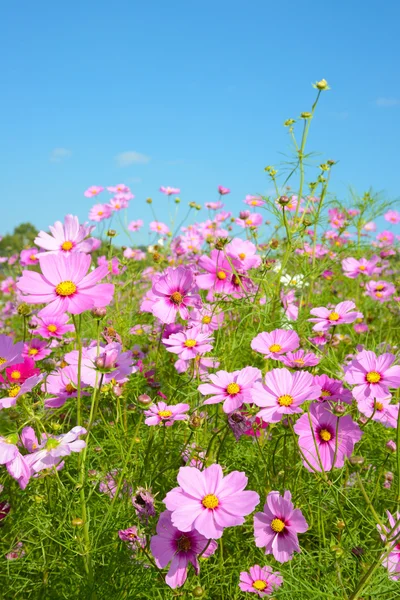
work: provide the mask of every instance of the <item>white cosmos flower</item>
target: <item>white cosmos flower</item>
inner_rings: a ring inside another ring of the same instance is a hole
[[[280,280],[285,286],[289,286],[297,288],[300,288],[308,286],[309,284],[308,282],[304,280],[304,275],[300,274],[292,276],[288,274],[284,274],[281,278]]]

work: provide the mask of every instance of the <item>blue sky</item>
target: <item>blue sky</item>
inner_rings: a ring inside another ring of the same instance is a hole
[[[22,0],[2,6],[2,35],[0,41],[1,88],[0,105],[2,120],[0,148],[2,221],[1,234],[26,220],[43,229],[69,211],[84,220],[92,203],[82,195],[88,186],[128,183],[136,197],[129,208],[129,219],[152,220],[145,198],[152,197],[158,218],[168,220],[165,197],[158,192],[160,185],[181,187],[182,206],[192,200],[200,203],[215,200],[218,183],[233,189],[225,204],[237,212],[246,193],[265,193],[271,188],[263,170],[266,164],[278,165],[292,149],[282,121],[310,108],[315,93],[310,83],[326,77],[332,89],[323,95],[311,129],[309,148],[321,153],[316,162],[330,158],[340,161],[333,175],[332,190],[344,199],[350,184],[363,193],[370,185],[392,197],[398,196],[400,100],[398,29],[400,7],[394,0],[384,2],[352,0],[331,2],[244,0],[170,0],[125,1],[93,0],[59,2]],[[134,153],[124,166],[118,157],[126,152]]]

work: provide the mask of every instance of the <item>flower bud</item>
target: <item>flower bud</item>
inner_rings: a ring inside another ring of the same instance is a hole
[[[180,198],[176,197],[178,198],[175,198],[175,203],[178,204],[181,202]]]
[[[312,114],[309,112],[302,112],[300,116],[303,119],[308,119],[312,118]]]
[[[138,401],[141,405],[146,406],[152,404],[153,400],[146,394],[142,394],[138,396]]]
[[[152,204],[152,199],[151,198],[147,198],[146,201],[147,202],[145,203]]]
[[[26,317],[30,315],[32,311],[29,305],[25,303],[21,303],[17,308],[17,311],[19,315]]]
[[[363,465],[365,461],[364,457],[360,456],[351,456],[349,459],[349,463],[350,463],[354,470],[360,470]]]
[[[204,596],[205,592],[205,591],[201,586],[197,586],[193,589],[192,593],[194,597],[198,597],[199,598]]]
[[[93,317],[100,319],[106,316],[107,312],[107,309],[104,307],[98,307],[93,309],[92,309],[91,313]]]
[[[289,204],[290,200],[288,196],[283,195],[278,199],[278,203],[282,206],[287,206],[285,205]]]
[[[110,229],[108,230],[106,235],[111,238],[115,237],[117,234],[116,230]]]
[[[321,91],[325,91],[330,89],[328,83],[325,79],[320,79],[322,80],[318,81],[314,84],[313,83],[313,87]]]
[[[342,529],[346,528],[344,527],[346,526],[344,521],[343,520],[339,520],[336,525],[338,529],[342,530]]]
[[[72,519],[71,523],[74,527],[78,527],[83,526],[84,522],[83,519],[79,518],[75,518],[73,519]]]
[[[396,452],[397,447],[396,444],[393,440],[389,440],[386,444],[386,448],[391,452]]]

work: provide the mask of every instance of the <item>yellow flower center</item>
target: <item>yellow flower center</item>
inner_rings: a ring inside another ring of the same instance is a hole
[[[381,298],[383,295],[381,292],[376,292],[376,297]]]
[[[380,284],[376,285],[375,289],[379,291],[381,291],[385,289],[385,285],[383,284]]]
[[[255,580],[252,585],[252,587],[259,591],[263,591],[267,586],[267,584],[265,581],[261,580]]]
[[[158,414],[162,419],[170,417],[172,414],[172,412],[168,410],[161,410],[163,411],[158,411]]]
[[[57,295],[62,296],[64,297],[73,295],[76,291],[77,287],[76,286],[72,281],[68,280],[60,283],[56,286],[56,290]]]
[[[278,352],[282,349],[281,345],[277,344],[272,344],[269,348],[270,352]]]
[[[252,220],[250,219],[246,219],[245,222],[246,225],[251,226],[252,224]]]
[[[330,397],[332,395],[330,391],[328,390],[322,389],[321,396],[322,397]]]
[[[18,385],[14,384],[13,386],[12,384],[8,390],[8,393],[9,397],[13,398],[17,396],[20,391],[21,387]]]
[[[6,358],[2,357],[0,357],[0,366],[6,362],[7,362]]]
[[[170,299],[174,304],[178,305],[182,303],[183,297],[181,293],[177,291],[171,294]]]
[[[37,261],[38,260],[37,255],[33,254],[29,256],[29,259],[33,261]]]
[[[48,331],[51,333],[53,333],[57,331],[57,326],[53,324],[51,324],[47,326]]]
[[[329,316],[328,319],[331,321],[338,321],[340,319],[340,315],[336,312],[332,312]]]
[[[286,407],[291,406],[294,400],[292,396],[290,395],[283,395],[278,398],[278,402],[280,406],[284,406]]]
[[[377,411],[383,411],[384,409],[384,405],[380,402],[377,401],[375,404],[375,407]]]
[[[245,253],[241,253],[237,256],[242,260],[244,260],[246,258],[246,254]]]
[[[360,265],[359,268],[360,271],[365,271],[366,269],[367,268],[363,265]]]
[[[270,525],[274,532],[279,533],[283,531],[285,527],[285,523],[280,519],[278,518],[274,518],[276,519],[273,519]]]
[[[252,200],[250,204],[253,206],[257,206],[258,202],[256,200]]]
[[[36,348],[30,348],[28,352],[28,353],[30,356],[34,356],[38,354],[39,350]]]
[[[294,361],[293,362],[300,365],[304,365],[305,363],[304,359],[300,359],[302,358],[298,359],[294,359]]]
[[[319,433],[320,438],[324,441],[326,442],[330,440],[332,437],[331,433],[327,430],[326,429],[322,429]]]
[[[104,211],[98,211],[97,215],[98,213],[98,216],[102,216],[104,213]]]
[[[239,385],[237,383],[233,382],[229,384],[228,385],[226,389],[227,393],[231,395],[235,395],[239,393],[241,389]]]
[[[202,318],[202,323],[205,324],[209,324],[211,321],[212,320],[210,316],[206,315]]]
[[[210,509],[214,509],[218,507],[219,503],[219,501],[217,497],[213,494],[208,494],[202,499],[202,503],[205,508]]]
[[[16,380],[20,379],[21,375],[21,372],[17,370],[11,371],[10,378]]]
[[[72,383],[68,383],[65,387],[65,391],[70,394],[77,390],[76,389],[75,387]]]
[[[197,342],[193,339],[187,339],[184,343],[185,346],[189,348],[195,347]]]
[[[222,271],[218,271],[216,274],[218,279],[221,280],[225,280],[226,278],[226,273]]]
[[[381,376],[378,372],[374,371],[367,373],[366,378],[367,382],[372,383],[377,383],[381,380]]]
[[[189,538],[184,535],[182,535],[177,541],[177,545],[178,551],[182,551],[186,552],[190,550],[191,548],[191,542],[190,538]]]
[[[62,250],[67,251],[71,250],[73,247],[73,243],[70,241],[66,241],[61,245]]]

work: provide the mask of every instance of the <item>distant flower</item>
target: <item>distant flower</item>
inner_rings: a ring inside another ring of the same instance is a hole
[[[112,210],[110,206],[106,204],[96,204],[90,209],[88,217],[90,221],[100,222],[111,217],[112,213]]]
[[[355,279],[359,274],[370,276],[375,272],[377,263],[379,262],[379,257],[375,256],[368,260],[365,258],[357,259],[350,257],[342,260],[342,268],[345,275],[350,278]]]
[[[149,226],[151,232],[152,231],[161,234],[165,235],[169,233],[170,231],[167,225],[161,222],[156,221],[152,221]]]
[[[259,267],[261,264],[261,257],[257,253],[257,248],[253,243],[248,240],[242,240],[239,238],[233,238],[225,247],[225,252],[233,261],[235,268],[241,272],[246,271],[250,269]]]
[[[393,244],[395,238],[393,233],[390,231],[386,230],[379,233],[376,237],[376,238],[380,243],[380,247],[388,246]]]
[[[372,351],[364,350],[357,355],[345,369],[345,381],[355,386],[352,391],[353,395],[358,402],[366,398],[372,398],[381,399],[390,396],[389,388],[400,388],[400,365],[392,366],[395,360],[395,354],[387,353],[378,356]]]
[[[141,520],[147,523],[149,518],[155,516],[156,513],[154,505],[155,501],[154,497],[150,489],[139,487],[134,493],[131,499],[132,504],[135,508],[136,514],[139,518]]]
[[[192,467],[181,467],[177,478],[180,487],[175,488],[168,492],[164,500],[168,510],[172,511],[171,518],[172,524],[181,531],[186,532],[195,530],[209,539],[218,539],[222,536],[224,528],[243,524],[245,516],[251,513],[259,502],[259,495],[252,491],[244,491],[248,480],[243,472],[234,471],[224,477],[221,466],[217,464],[213,464],[202,471]]]
[[[112,211],[119,211],[125,208],[128,208],[129,204],[128,199],[122,195],[116,195],[116,196],[110,199],[108,207],[109,206],[111,210]]]
[[[21,360],[24,343],[22,342],[17,342],[15,345],[13,338],[4,334],[0,334],[0,370],[2,370],[9,366],[19,362]]]
[[[284,355],[279,357],[280,362],[281,362],[287,367],[300,369],[314,366],[318,364],[321,359],[316,356],[313,352],[307,352],[302,349],[295,352],[288,352]]]
[[[312,467],[317,471],[329,471],[333,468],[341,468],[344,464],[345,457],[351,456],[355,445],[361,438],[363,434],[358,425],[347,415],[339,418],[331,413],[329,405],[312,403],[310,407],[310,412],[301,416],[295,424],[294,429],[299,438],[298,442],[305,459],[303,463],[307,470],[312,471]]]
[[[84,192],[84,196],[90,198],[96,196],[101,193],[104,189],[103,187],[99,186],[91,186]]]
[[[223,402],[223,409],[225,413],[230,413],[239,408],[245,403],[252,403],[251,390],[255,382],[261,379],[261,373],[259,369],[249,366],[243,369],[229,373],[225,371],[219,371],[215,374],[210,374],[209,377],[210,382],[202,384],[198,387],[199,392],[204,395],[210,395],[212,396],[203,402],[204,405],[213,404]]]
[[[260,197],[251,195],[247,195],[245,198],[244,202],[248,205],[250,206],[257,207],[265,205],[265,201]]]
[[[318,398],[321,393],[321,388],[314,384],[313,377],[310,373],[303,371],[292,373],[285,368],[277,368],[266,373],[265,380],[265,385],[257,381],[254,385],[251,392],[254,404],[262,408],[256,415],[269,423],[275,423],[280,421],[284,415],[289,415],[303,412],[300,406],[305,400],[310,400]]]
[[[218,309],[218,307],[203,304],[200,309],[195,309],[190,312],[188,325],[189,327],[198,326],[200,327],[201,331],[205,333],[220,329],[221,326],[224,320],[224,313]]]
[[[92,243],[91,239],[86,239],[95,226],[88,226],[85,224],[79,224],[79,217],[69,214],[64,217],[64,224],[58,220],[54,225],[48,227],[52,235],[41,230],[33,242],[38,246],[43,249],[41,254],[65,254],[90,252],[92,248]]]
[[[129,187],[122,183],[120,184],[115,185],[117,186],[111,186],[107,187],[107,190],[112,193],[116,194],[117,193],[129,193],[130,191]]]
[[[75,331],[73,324],[67,324],[69,320],[69,316],[66,313],[58,315],[47,317],[39,318],[35,318],[34,322],[37,326],[34,331],[37,334],[46,339],[60,338],[66,333]]]
[[[57,436],[48,436],[44,447],[24,457],[32,470],[36,473],[44,469],[48,469],[58,465],[61,461],[63,457],[69,455],[73,452],[81,452],[86,446],[86,442],[78,438],[82,435],[84,435],[88,432],[83,427],[77,426],[71,429],[68,433]]]
[[[308,525],[300,509],[295,509],[291,500],[291,493],[286,490],[283,497],[276,491],[272,491],[268,495],[262,512],[256,513],[254,517],[254,531],[256,546],[260,548],[265,548],[265,554],[272,554],[277,561],[283,563],[293,559],[293,552],[301,552],[298,540],[297,534],[306,532],[308,529]]]
[[[24,343],[24,349],[22,355],[24,358],[29,357],[36,361],[43,359],[51,353],[51,349],[47,348],[47,342],[40,340],[36,338],[32,338],[29,342]]]
[[[189,404],[181,403],[174,405],[168,405],[164,402],[160,402],[150,406],[144,413],[146,417],[145,424],[150,426],[157,425],[172,426],[175,421],[188,420],[188,415],[186,413],[190,408]]]
[[[218,193],[221,195],[226,195],[230,193],[230,189],[219,185],[218,188]]]
[[[143,220],[139,219],[138,220],[129,222],[128,227],[127,227],[129,231],[136,232],[140,230],[144,223]]]
[[[37,248],[33,247],[34,248],[25,249],[21,251],[20,256],[20,264],[23,266],[35,265],[38,264],[38,255],[39,251]]]
[[[278,572],[274,572],[270,566],[260,567],[259,565],[250,566],[249,572],[241,572],[239,586],[243,592],[247,592],[256,593],[261,598],[267,596],[269,596],[282,585],[283,579]]]
[[[387,398],[381,398],[377,400],[373,398],[364,398],[358,401],[357,406],[358,410],[364,415],[369,418],[371,417],[374,421],[380,422],[384,426],[390,428],[396,428],[397,424],[399,409],[399,404],[394,405],[390,404],[391,397]]]
[[[208,335],[208,333],[202,333],[199,327],[193,327],[193,328],[170,335],[168,339],[163,339],[163,344],[167,347],[167,351],[178,354],[181,359],[185,360],[194,359],[197,355],[201,355],[213,349],[212,346],[213,338]]]
[[[309,312],[317,318],[311,318],[307,320],[314,323],[313,330],[325,332],[331,328],[341,324],[353,323],[357,318],[361,318],[363,317],[362,313],[352,310],[356,308],[355,302],[345,301],[338,304],[331,309],[323,307],[315,308]]]
[[[304,275],[302,274],[294,275],[292,276],[288,274],[284,274],[281,278],[280,280],[283,285],[298,288],[309,286],[309,282],[306,281]]]
[[[321,395],[316,399],[320,402],[343,402],[351,404],[352,400],[352,395],[350,391],[344,387],[342,381],[334,379],[329,377],[325,374],[314,376],[314,383],[321,387]]]
[[[172,195],[177,195],[179,194],[181,190],[179,188],[175,188],[167,186],[168,187],[161,186],[159,191],[169,196]]]
[[[279,357],[289,351],[296,350],[301,342],[298,335],[295,331],[280,329],[276,329],[270,332],[263,332],[258,334],[251,342],[251,348],[256,351],[261,353],[267,358],[279,359]]]
[[[154,300],[152,308],[152,313],[164,324],[174,323],[178,315],[186,321],[189,317],[188,307],[201,307],[201,298],[197,293],[198,289],[192,272],[190,268],[184,266],[175,268],[170,267],[153,283],[152,292]]]
[[[238,218],[235,220],[236,224],[244,228],[257,227],[263,224],[263,217],[261,214],[257,213],[250,213],[249,215],[244,218]]]
[[[211,556],[217,548],[217,543],[211,539],[211,541],[196,531],[181,531],[171,523],[171,511],[164,511],[160,515],[156,531],[158,533],[151,538],[150,548],[153,555],[159,568],[164,568],[170,563],[170,567],[166,577],[166,582],[168,586],[174,589],[181,586],[186,582],[188,566],[190,562],[194,568],[195,574],[198,575],[200,571],[200,566],[197,558],[201,554],[203,558]]]
[[[384,214],[384,217],[386,221],[396,224],[400,223],[400,212],[394,210],[390,210]]]
[[[374,222],[369,222],[364,225],[364,230],[370,232],[376,231],[376,223]]]
[[[366,285],[366,295],[367,295],[381,302],[387,301],[391,299],[392,295],[396,293],[396,289],[393,284],[382,280],[377,281],[369,280]]]
[[[145,548],[146,544],[146,537],[138,535],[138,529],[135,525],[124,530],[119,530],[118,533],[119,538],[123,541],[128,542],[132,549],[138,547]]]

